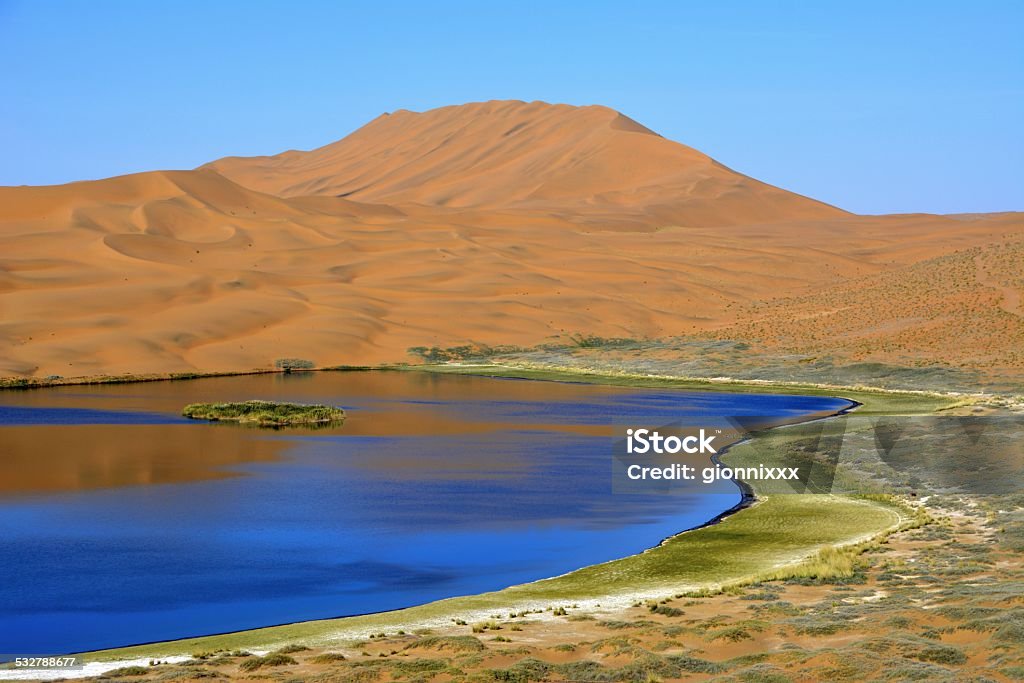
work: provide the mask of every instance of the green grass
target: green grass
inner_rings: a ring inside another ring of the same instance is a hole
[[[184,417],[217,421],[227,421],[266,427],[277,427],[299,425],[320,424],[343,421],[345,417],[344,409],[323,405],[307,405],[256,400],[251,401],[231,403],[197,403],[187,405],[182,412]]]
[[[904,415],[927,414],[961,405],[970,401],[969,397],[925,391],[901,391],[859,387],[840,387],[822,384],[795,382],[770,382],[642,375],[624,372],[606,373],[538,366],[523,363],[512,366],[484,364],[478,365],[428,365],[394,369],[399,370],[509,378],[583,383],[610,386],[674,389],[685,391],[698,391],[841,397],[860,403],[857,415]]]

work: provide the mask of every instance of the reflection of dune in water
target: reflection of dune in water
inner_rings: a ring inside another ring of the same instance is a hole
[[[206,425],[63,425],[44,427],[0,427],[0,494],[49,493],[137,485],[174,483],[232,476],[229,466],[243,463],[273,461],[287,447],[286,443],[270,439],[243,439],[228,430]]]
[[[409,474],[439,467],[439,461],[424,461],[415,448],[419,438],[442,437],[473,438],[478,445],[461,456],[449,454],[450,461],[470,476],[486,476],[502,466],[486,456],[488,442],[501,443],[508,433],[542,433],[581,437],[612,437],[616,421],[647,414],[670,416],[679,410],[699,411],[718,405],[723,395],[665,393],[567,383],[509,380],[413,372],[340,372],[277,376],[261,375],[213,378],[184,382],[163,382],[85,387],[69,386],[0,395],[0,403],[18,411],[37,411],[39,424],[0,425],[0,495],[67,491],[136,485],[185,482],[234,476],[231,465],[277,460],[302,439],[395,438],[402,456],[355,463],[359,468]],[[158,424],[178,417],[183,406],[197,402],[243,401],[253,399],[336,405],[348,410],[346,423],[321,429],[299,427],[271,430],[224,423]],[[88,419],[45,417],[64,413],[89,415]],[[745,397],[745,405],[765,398]],[[785,422],[781,413],[769,421]],[[799,404],[797,396],[785,400]],[[122,424],[98,424],[108,420]]]

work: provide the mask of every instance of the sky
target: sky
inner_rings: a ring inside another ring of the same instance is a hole
[[[416,110],[491,98],[609,105],[671,139],[693,146],[746,175],[861,213],[925,212],[944,213],[1024,210],[1024,2],[1011,1],[716,2],[491,1],[463,2],[160,2],[0,0],[0,185],[53,184],[155,169],[191,168],[224,155],[272,154],[288,149],[309,149],[338,140],[386,110]]]

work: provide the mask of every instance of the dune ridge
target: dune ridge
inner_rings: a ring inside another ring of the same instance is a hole
[[[618,112],[603,106],[576,107],[538,102],[496,101],[441,108],[418,114],[402,110],[380,116],[344,139],[308,152],[290,151],[270,157],[229,157],[204,165],[243,185],[279,196],[328,195],[389,204],[417,204],[456,208],[532,208],[579,214],[626,213],[649,223],[674,223],[697,226],[732,225],[748,222],[834,217],[844,214],[840,209],[781,190],[730,170],[697,150],[664,138]]]
[[[0,375],[31,376],[268,369],[278,357],[300,357],[325,365],[406,361],[408,347],[476,344],[532,346],[575,334],[643,338],[698,334],[755,340],[764,350],[824,349],[838,357],[1020,369],[1023,214],[857,216],[748,178],[683,145],[665,139],[611,109],[538,103],[494,102],[384,115],[337,143],[314,150],[252,159],[226,158],[192,171],[159,171],[57,186],[0,188]],[[967,322],[980,351],[966,349],[958,327]]]

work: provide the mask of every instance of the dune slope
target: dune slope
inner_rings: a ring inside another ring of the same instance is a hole
[[[529,207],[586,214],[614,212],[637,215],[652,223],[706,226],[840,216],[841,210],[740,175],[696,150],[663,138],[614,110],[599,106],[577,107],[536,102],[499,101],[440,108],[423,113],[404,111],[384,114],[342,140],[308,152],[290,151],[271,157],[224,158],[206,165],[245,186],[280,196],[326,195],[393,204],[414,203],[447,207]]]
[[[73,376],[130,372],[225,371],[271,368],[275,359],[299,356],[323,365],[405,361],[409,347],[474,344],[531,346],[574,335],[651,338],[699,333],[751,339],[770,349],[826,349],[838,357],[1020,368],[1023,215],[962,216],[854,216],[746,178],[607,109],[497,102],[417,114],[397,112],[324,149],[256,160],[221,160],[202,170],[146,173],[60,186],[0,188],[0,376]],[[972,352],[958,327],[971,322]],[[448,135],[450,142],[431,153],[428,148]]]

